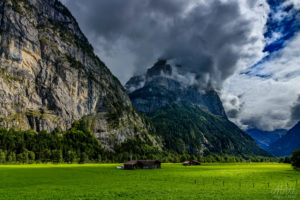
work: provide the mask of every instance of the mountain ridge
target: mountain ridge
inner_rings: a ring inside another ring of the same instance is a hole
[[[269,150],[271,152],[275,155],[278,156],[290,156],[294,150],[300,149],[300,120],[296,125],[289,130],[286,135],[281,138],[270,145]]]
[[[264,131],[257,129],[250,129],[246,130],[247,135],[248,134],[254,139],[259,146],[265,150],[268,150],[270,145],[276,141],[281,138],[286,134],[288,130],[284,129],[277,129],[273,131]]]

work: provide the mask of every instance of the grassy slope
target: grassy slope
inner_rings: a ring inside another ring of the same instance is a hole
[[[25,199],[128,199],[209,199],[217,200],[226,199],[261,199],[300,199],[300,172],[292,170],[291,165],[270,163],[271,164],[245,164],[205,164],[201,166],[189,167],[185,167],[178,164],[163,164],[161,170],[142,170],[128,171],[116,169],[117,164],[93,165],[36,165],[14,166],[0,166],[0,199],[16,199],[20,200]],[[271,183],[268,189],[267,182]],[[298,185],[296,185],[296,179],[298,179]]]

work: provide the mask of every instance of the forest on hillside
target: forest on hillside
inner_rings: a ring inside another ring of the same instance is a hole
[[[76,121],[70,129],[66,131],[56,130],[50,133],[43,131],[37,132],[32,130],[24,131],[10,129],[0,128],[0,164],[11,163],[9,164],[15,163],[20,164],[29,163],[101,163],[124,162],[131,159],[155,159],[164,162],[180,162],[191,159],[198,160],[202,162],[243,162],[250,161],[254,162],[275,161],[277,158],[267,157],[261,157],[243,155],[239,156],[225,155],[215,155],[213,154],[204,156],[192,154],[171,152],[166,149],[161,150],[137,138],[128,139],[123,143],[115,146],[114,151],[108,151],[103,148],[98,140],[94,136],[87,126],[86,121],[80,120],[81,121]]]

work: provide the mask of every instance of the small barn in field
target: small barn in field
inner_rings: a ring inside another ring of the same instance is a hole
[[[190,160],[188,161],[184,161],[183,164],[185,166],[197,165],[201,165],[202,164],[198,161],[194,160]]]
[[[124,164],[124,169],[128,170],[137,169],[160,169],[161,167],[161,162],[156,160],[131,160],[133,161],[129,161],[125,163]]]

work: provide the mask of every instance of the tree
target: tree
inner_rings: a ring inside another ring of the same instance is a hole
[[[81,152],[80,157],[79,163],[82,164],[86,162],[87,162],[88,158],[87,154],[85,152]]]
[[[35,153],[31,151],[28,151],[28,155],[29,163],[32,163],[30,164],[34,163],[35,159]]]
[[[41,152],[40,153],[40,158],[43,163],[47,163],[47,162],[51,161],[51,151],[49,149],[45,149]]]
[[[300,166],[300,149],[297,150],[292,153],[291,159],[291,163],[294,168],[298,168],[299,170]]]
[[[24,151],[24,152],[17,154],[17,161],[20,163],[24,163],[22,164],[27,163],[28,163],[29,160],[28,155],[28,151]]]
[[[69,163],[73,163],[76,159],[76,153],[70,150],[65,154],[65,162]]]
[[[10,152],[7,157],[7,161],[10,162],[15,162],[16,160],[16,154],[14,152]]]
[[[289,157],[285,157],[284,162],[285,163],[291,163],[291,158]]]
[[[4,151],[2,150],[0,150],[0,164],[2,164],[6,162],[6,155]]]
[[[97,157],[97,162],[99,162],[99,164],[102,160],[101,154],[98,154]]]
[[[278,161],[280,163],[284,163],[284,157],[280,157]]]
[[[59,163],[63,162],[63,158],[62,151],[60,150],[53,150],[52,153],[52,161],[55,163]]]

